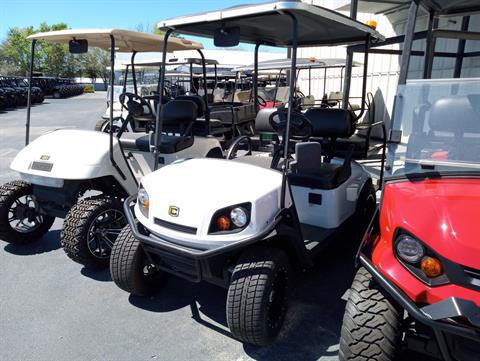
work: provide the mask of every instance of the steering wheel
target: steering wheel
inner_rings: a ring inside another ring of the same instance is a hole
[[[244,155],[251,155],[252,153],[252,145],[251,138],[245,135],[241,136],[240,136],[233,141],[230,146],[227,152],[226,159],[229,160],[233,159],[237,157],[237,153],[239,149],[240,146],[243,145],[243,141],[247,140],[247,153]]]
[[[138,95],[133,93],[126,92],[119,95],[119,101],[124,108],[133,116],[138,116],[143,115],[145,111],[144,107],[147,107],[149,114],[153,114],[150,104],[142,97]]]
[[[264,98],[257,94],[257,99],[258,103],[260,106],[265,107],[267,104],[266,100]]]
[[[290,125],[290,135],[292,139],[303,141],[307,141],[313,133],[313,129],[312,125],[310,121],[303,113],[292,110],[291,114]],[[275,131],[281,135],[285,134],[286,127],[287,125],[288,109],[283,107],[272,113],[269,117],[269,124]]]

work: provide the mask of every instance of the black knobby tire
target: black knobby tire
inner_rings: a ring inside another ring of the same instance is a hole
[[[113,247],[110,262],[110,271],[112,279],[118,287],[127,292],[139,296],[147,296],[155,293],[162,284],[162,282],[165,278],[165,273],[153,267],[149,264],[148,259],[140,243],[134,236],[128,224],[122,231],[118,237],[116,242]]]
[[[30,215],[35,215],[35,219],[29,230],[25,228],[21,230],[17,226],[21,224],[11,224],[21,220],[17,218],[17,214],[12,212],[12,206],[16,210],[19,205],[18,202],[32,205],[36,201],[33,195],[33,188],[31,184],[20,180],[16,180],[7,183],[0,187],[0,239],[13,244],[27,244],[39,240],[44,234],[48,232],[56,217],[38,213],[34,207],[24,207]]]
[[[292,275],[289,259],[286,253],[280,249],[261,247],[254,247],[241,255],[233,272],[231,282],[229,286],[226,305],[228,326],[234,337],[246,343],[263,346],[272,342],[279,332],[283,323],[290,298]]]
[[[79,200],[70,210],[66,216],[61,234],[61,243],[64,250],[71,259],[87,267],[103,268],[108,267],[111,250],[116,239],[121,230],[126,225],[126,220],[123,210],[122,202],[118,198],[102,195]]]
[[[356,360],[361,361],[365,360],[388,361],[394,360],[399,348],[402,329],[403,311],[373,279],[370,273],[365,268],[359,268],[351,287],[342,324],[339,355],[339,361]]]
[[[110,121],[107,119],[100,119],[95,125],[94,129],[95,131],[104,132],[108,132],[104,130],[107,126],[107,123]]]

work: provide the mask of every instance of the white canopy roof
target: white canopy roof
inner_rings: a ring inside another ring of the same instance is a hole
[[[33,40],[39,40],[51,43],[68,44],[70,40],[77,39],[87,40],[90,47],[97,47],[106,50],[110,50],[111,46],[110,34],[115,38],[115,47],[117,52],[162,52],[164,43],[163,37],[155,34],[118,29],[70,29],[38,33],[29,36],[28,39]],[[168,42],[168,52],[187,50],[203,49],[202,43],[192,41],[185,39],[180,39],[171,37]]]

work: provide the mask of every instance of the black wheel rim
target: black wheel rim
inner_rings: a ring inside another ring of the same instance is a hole
[[[39,204],[34,195],[25,195],[14,200],[8,211],[8,222],[11,228],[17,232],[25,234],[31,233],[43,224],[44,220],[44,216],[39,213]]]
[[[282,268],[283,269],[278,270],[272,283],[272,286],[269,295],[268,294],[267,317],[268,327],[271,329],[277,329],[281,323],[285,312],[287,291],[288,277],[286,269]]]
[[[113,245],[117,237],[120,233],[122,229],[126,224],[126,220],[124,214],[120,211],[116,209],[108,209],[98,214],[92,222],[89,228],[88,233],[87,245],[89,250],[93,256],[99,259],[109,259]]]

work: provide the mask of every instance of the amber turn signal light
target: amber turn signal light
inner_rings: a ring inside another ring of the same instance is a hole
[[[218,216],[216,223],[218,230],[223,231],[229,230],[231,225],[230,219],[227,216],[223,215],[219,217]]]
[[[367,25],[372,28],[375,29],[376,29],[377,25],[377,21],[373,20],[369,20],[366,22],[366,26]]]
[[[430,278],[433,278],[441,276],[444,272],[442,262],[436,258],[427,256],[422,259],[421,264],[421,269],[426,276]]]

